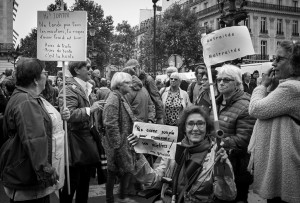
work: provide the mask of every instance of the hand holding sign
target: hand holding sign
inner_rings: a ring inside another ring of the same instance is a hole
[[[130,144],[135,145],[134,148],[137,153],[145,153],[163,157],[171,159],[175,159],[176,148],[177,142],[178,132],[178,128],[173,126],[169,126],[156,124],[145,123],[139,122],[135,122],[133,128],[133,132],[134,136],[129,136],[128,139]],[[137,144],[136,143],[136,137],[139,137]]]

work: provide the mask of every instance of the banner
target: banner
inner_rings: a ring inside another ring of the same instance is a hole
[[[252,43],[250,35],[247,26],[234,26],[232,27],[228,27],[218,30],[211,33],[202,37],[201,41],[203,48],[203,56],[205,64],[209,66],[227,61],[228,61],[243,57],[247,55],[251,55],[255,54]]]
[[[133,128],[133,133],[138,136],[139,136],[139,141],[137,145],[133,147],[137,153],[145,153],[171,159],[175,159],[176,147],[177,146],[178,128],[174,126],[161,125],[157,124],[144,123],[140,122],[135,122]]]
[[[64,11],[56,11],[52,12],[46,11],[38,11],[37,32],[37,58],[44,61],[86,61],[87,37],[87,11],[76,11],[72,12]]]

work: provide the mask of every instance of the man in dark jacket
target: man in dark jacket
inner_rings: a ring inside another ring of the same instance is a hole
[[[71,203],[76,190],[76,203],[87,203],[88,199],[89,184],[91,169],[91,165],[100,162],[99,154],[92,151],[90,145],[96,146],[91,135],[90,130],[92,123],[92,114],[102,108],[99,102],[96,102],[90,106],[91,100],[92,85],[89,83],[90,77],[88,70],[87,63],[83,61],[84,62],[69,62],[69,70],[73,77],[74,78],[68,78],[66,90],[66,105],[70,111],[70,118],[68,122],[68,130],[70,154],[69,153],[70,167],[69,166],[70,174],[70,183],[71,193],[69,196],[66,181],[60,196],[60,203]],[[61,110],[63,107],[63,91],[61,91],[59,97],[59,106]],[[76,156],[79,152],[80,150],[80,156]]]
[[[137,60],[133,59],[130,59],[126,64],[125,66],[129,68],[133,68],[135,73],[133,74],[136,75],[143,83],[143,85],[147,90],[155,106],[156,115],[155,116],[157,125],[158,124],[163,124],[164,110],[162,101],[158,90],[155,84],[155,82],[153,78],[145,72],[146,71],[141,70],[140,66]]]
[[[246,92],[251,95],[256,86],[256,84],[252,82],[251,81],[251,74],[248,72],[247,72],[243,74],[243,82],[244,92]]]

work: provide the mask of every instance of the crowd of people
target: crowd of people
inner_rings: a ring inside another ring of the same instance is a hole
[[[111,80],[102,78],[99,69],[91,70],[91,60],[68,63],[68,68],[72,76],[66,78],[66,90],[64,96],[62,72],[58,72],[55,82],[48,79],[44,63],[37,59],[23,57],[18,60],[14,74],[7,70],[0,93],[0,109],[3,114],[3,137],[5,141],[0,152],[0,176],[5,191],[11,202],[26,202],[45,203],[50,202],[50,193],[58,191],[61,203],[71,203],[76,192],[75,203],[87,203],[90,180],[97,173],[106,184],[106,202],[136,202],[127,195],[142,192],[159,191],[153,202],[161,202],[194,203],[198,202],[215,203],[247,203],[250,184],[253,191],[270,203],[300,203],[300,155],[299,151],[300,143],[300,42],[283,41],[277,48],[276,55],[271,68],[260,76],[258,71],[242,73],[240,67],[228,63],[211,70],[212,82],[204,64],[195,68],[196,81],[189,83],[181,78],[176,68],[172,67],[167,68],[168,81],[156,81],[141,68],[137,60],[130,58],[122,72],[115,73]],[[145,154],[138,154],[134,149],[140,138],[133,133],[133,123],[138,121],[178,127],[178,144],[174,160]],[[65,130],[68,136],[69,167],[70,179],[66,179],[65,150]],[[214,122],[212,96],[215,98],[218,123]],[[117,201],[113,192],[116,182],[120,185]],[[223,134],[222,139],[216,136],[215,127],[219,127]],[[67,129],[63,128],[63,121],[67,123]]]

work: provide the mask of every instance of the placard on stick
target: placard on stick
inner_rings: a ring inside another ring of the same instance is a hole
[[[209,66],[227,61],[228,61],[243,57],[247,55],[251,55],[255,54],[252,43],[248,28],[245,26],[234,26],[232,27],[228,27],[218,30],[211,33],[202,37],[201,42],[203,46],[203,56],[206,66]]]
[[[76,11],[72,12],[64,11],[56,11],[52,12],[46,11],[38,11],[37,30],[37,58],[44,61],[86,61],[87,37],[87,11]]]
[[[137,153],[145,153],[171,159],[175,159],[176,147],[177,146],[178,128],[175,126],[171,126],[155,124],[145,123],[139,122],[135,122],[133,128],[133,133],[138,136],[139,136],[139,142],[134,148]]]

